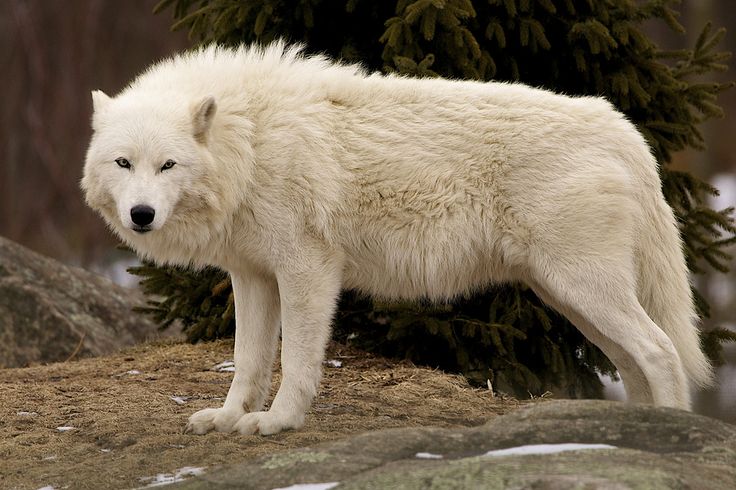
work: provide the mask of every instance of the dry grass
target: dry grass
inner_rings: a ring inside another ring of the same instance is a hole
[[[146,485],[141,478],[174,471],[185,466],[205,467],[234,462],[267,453],[308,445],[374,429],[415,426],[472,426],[518,407],[521,403],[512,399],[493,397],[489,391],[470,388],[461,377],[376,357],[339,345],[332,345],[327,358],[342,361],[342,367],[325,366],[322,388],[303,429],[268,437],[213,433],[198,437],[181,433],[188,416],[197,410],[222,404],[233,373],[211,371],[213,366],[232,357],[232,341],[196,345],[164,343],[142,345],[113,356],[27,368],[0,370],[0,488],[36,489],[50,484],[57,489],[133,488]],[[187,403],[177,404],[171,396],[185,397]],[[75,427],[63,433],[57,427]],[[274,389],[280,379],[275,374]]]

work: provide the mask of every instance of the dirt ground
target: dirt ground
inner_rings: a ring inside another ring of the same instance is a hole
[[[221,362],[232,359],[232,341],[192,345],[168,341],[143,345],[112,356],[18,369],[0,370],[0,489],[63,489],[136,488],[170,479],[184,467],[207,468],[260,455],[308,445],[374,429],[416,426],[472,426],[519,407],[523,402],[491,395],[491,391],[470,388],[461,377],[376,357],[339,345],[331,345],[327,359],[338,362],[325,364],[321,390],[302,429],[268,437],[215,433],[199,436],[182,434],[188,416],[201,408],[221,406],[234,373],[212,369]],[[280,378],[275,373],[274,390]]]

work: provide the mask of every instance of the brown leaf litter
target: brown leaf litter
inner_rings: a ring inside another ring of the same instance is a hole
[[[452,427],[480,425],[491,418],[519,407],[523,403],[507,397],[494,397],[490,390],[470,388],[462,377],[378,357],[338,344],[330,345],[319,396],[315,400],[304,428],[268,437],[215,433],[199,436],[182,434],[187,418],[198,409],[221,406],[234,373],[211,368],[232,357],[232,340],[193,345],[168,341],[142,345],[111,356],[25,368],[0,370],[0,489],[37,489],[43,487],[82,489],[145,487],[159,474],[173,474],[185,467],[209,468],[291,448],[307,446],[348,435],[384,428],[425,426]],[[277,388],[280,377],[275,370],[272,392]]]

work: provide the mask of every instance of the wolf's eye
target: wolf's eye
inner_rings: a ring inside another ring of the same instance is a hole
[[[176,166],[176,162],[170,159],[168,160],[167,160],[161,168],[162,171],[165,170],[171,169],[175,164]]]
[[[131,166],[130,162],[126,159],[122,157],[120,157],[115,160],[115,161],[120,167],[128,169],[132,167]]]

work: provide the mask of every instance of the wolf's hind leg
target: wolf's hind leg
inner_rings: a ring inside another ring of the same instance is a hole
[[[627,260],[605,258],[599,255],[575,255],[568,252],[567,258],[546,257],[532,264],[532,276],[531,285],[540,298],[564,315],[592,342],[600,348],[617,368],[622,378],[630,401],[652,403],[659,406],[669,406],[686,409],[690,409],[690,398],[683,366],[672,342],[662,330],[650,319],[636,297],[635,280],[632,267],[626,267]]]
[[[235,374],[223,406],[219,408],[208,408],[195,413],[190,417],[186,431],[198,434],[202,434],[214,429],[224,432],[230,432],[241,417],[247,412],[256,412],[262,409],[270,390],[272,370],[278,344],[279,324],[280,319],[278,289],[275,277],[268,277],[253,273],[231,273],[236,313],[236,327],[234,352]]]
[[[629,401],[653,404],[654,400],[646,378],[631,357],[616,343],[603,336],[598,336],[595,341],[591,341],[603,351],[613,362],[613,358],[622,359],[622,362],[614,363],[625,386]],[[595,335],[595,328],[572,308],[563,307],[557,300],[538,285],[530,284],[535,294],[547,304],[570,320],[590,341],[590,335]]]

